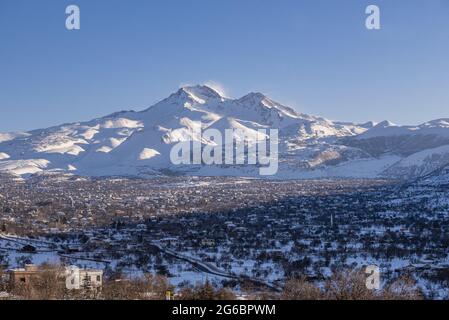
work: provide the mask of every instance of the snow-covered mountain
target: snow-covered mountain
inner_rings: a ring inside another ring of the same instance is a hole
[[[449,119],[440,119],[422,124],[418,126],[398,126],[386,121],[379,123],[371,129],[353,138],[347,139],[346,144],[363,149],[373,155],[381,155],[387,153],[392,153],[404,156],[409,156],[416,152],[432,148],[440,147],[449,144]]]
[[[88,176],[109,176],[113,175],[148,176],[164,173],[177,174],[259,176],[258,166],[252,165],[217,165],[211,166],[203,165],[181,166],[173,165],[170,160],[170,151],[175,143],[192,141],[203,146],[216,144],[195,133],[192,129],[215,129],[223,133],[228,128],[238,129],[248,138],[254,142],[261,138],[258,129],[279,129],[279,165],[278,178],[366,177],[374,177],[386,175],[390,177],[408,178],[423,175],[449,164],[449,119],[436,120],[417,126],[397,126],[388,122],[358,124],[332,121],[319,117],[301,114],[290,108],[274,101],[260,93],[251,93],[239,99],[226,98],[210,87],[204,86],[191,86],[182,88],[162,101],[141,112],[123,111],[87,122],[66,124],[49,128],[25,132],[0,134],[0,171],[23,175],[59,171]]]

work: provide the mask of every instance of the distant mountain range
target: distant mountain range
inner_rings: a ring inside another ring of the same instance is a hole
[[[87,122],[67,124],[28,132],[0,133],[0,171],[22,176],[55,172],[62,172],[88,176],[121,176],[146,177],[163,174],[178,174],[220,176],[238,176],[259,177],[256,165],[206,165],[178,166],[172,164],[169,157],[172,146],[178,142],[191,140],[205,145],[214,143],[192,135],[191,129],[202,124],[202,129],[213,128],[222,132],[227,128],[240,129],[250,138],[257,140],[257,129],[279,129],[279,170],[275,178],[285,179],[298,178],[371,178],[382,177],[408,179],[424,178],[440,172],[447,174],[449,163],[449,119],[441,119],[414,126],[397,126],[387,121],[376,124],[372,122],[361,124],[331,121],[324,118],[301,114],[290,108],[274,101],[260,93],[251,93],[239,99],[230,99],[222,96],[212,88],[205,86],[183,87],[162,101],[143,111],[122,111]]]

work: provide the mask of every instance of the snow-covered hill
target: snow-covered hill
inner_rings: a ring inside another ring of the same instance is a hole
[[[428,149],[440,147],[449,144],[449,119],[439,119],[422,124],[418,126],[399,126],[386,121],[380,123],[369,130],[357,136],[346,139],[345,144],[360,148],[366,151],[374,156],[378,156],[383,154],[392,153],[404,156],[409,156],[415,153]]]
[[[429,175],[424,177],[420,181],[422,184],[436,186],[445,186],[447,191],[447,186],[449,186],[449,164],[448,166],[439,169],[439,170],[435,171]],[[449,199],[446,198],[446,201],[449,201]]]
[[[164,173],[177,174],[208,175],[259,176],[258,166],[252,165],[207,166],[203,165],[181,166],[173,165],[170,160],[170,151],[175,143],[193,141],[203,146],[216,144],[194,133],[201,129],[215,129],[223,133],[228,128],[239,129],[252,143],[261,138],[258,129],[279,129],[279,165],[278,178],[363,177],[383,176],[407,178],[425,174],[449,163],[449,119],[432,121],[418,126],[397,126],[388,122],[359,124],[332,121],[319,117],[301,114],[288,107],[276,102],[260,93],[251,93],[239,99],[229,99],[208,86],[192,86],[182,88],[157,104],[141,112],[123,111],[86,122],[66,124],[49,128],[25,132],[0,134],[0,171],[23,175],[59,171],[88,176],[109,176],[113,175],[146,176]]]

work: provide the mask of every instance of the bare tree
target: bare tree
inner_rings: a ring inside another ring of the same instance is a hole
[[[298,279],[291,279],[286,282],[284,289],[281,295],[281,299],[286,300],[318,300],[323,298],[323,294],[319,288],[313,284],[307,281],[306,277],[302,277]]]
[[[384,291],[381,298],[388,300],[419,300],[423,299],[423,295],[421,291],[418,287],[415,281],[411,278],[407,276],[403,276],[388,286]]]
[[[173,286],[170,285],[167,278],[163,276],[154,276],[149,274],[144,277],[139,279],[121,279],[109,280],[104,284],[102,292],[102,298],[109,300],[164,300],[167,291],[173,291]]]
[[[190,287],[186,287],[181,290],[179,294],[179,299],[184,300],[235,300],[236,298],[235,294],[231,290],[227,288],[222,288],[217,290],[207,279],[206,282],[202,284],[198,284],[192,288]]]
[[[64,270],[62,266],[48,264],[44,264],[39,267],[39,273],[34,278],[31,284],[32,299],[39,300],[64,299],[66,291],[65,286]]]
[[[371,290],[367,289],[366,284],[366,277],[364,273],[359,269],[354,270],[344,270],[333,274],[330,279],[326,281],[325,286],[325,298],[329,300],[372,300],[376,299],[375,293]]]

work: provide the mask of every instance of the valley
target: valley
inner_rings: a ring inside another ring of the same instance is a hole
[[[165,275],[177,291],[208,281],[218,288],[228,288],[241,294],[280,292],[289,279],[305,278],[318,286],[343,270],[361,270],[370,264],[380,268],[384,286],[405,276],[412,279],[424,297],[442,299],[448,296],[449,266],[449,120],[440,119],[413,126],[400,126],[387,121],[360,124],[334,121],[300,113],[259,93],[250,93],[239,99],[227,98],[208,86],[187,86],[143,111],[123,111],[86,122],[74,123],[26,132],[0,134],[0,264],[3,269],[21,267],[27,264],[52,263],[102,269],[107,279],[130,279],[152,274]],[[259,160],[261,141],[269,143],[276,156],[269,164],[277,169],[275,175],[262,177],[263,163]],[[179,161],[173,161],[173,153],[186,148]],[[265,139],[273,129],[273,138]]]
[[[433,179],[410,183],[388,180],[365,179],[272,181],[242,178],[162,177],[151,179],[91,179],[53,174],[17,182],[13,177],[3,177],[0,190],[0,263],[6,267],[14,267],[29,263],[55,262],[104,269],[107,276],[138,277],[147,273],[165,275],[178,289],[208,280],[217,286],[231,288],[237,292],[272,291],[280,290],[287,279],[303,276],[317,283],[323,282],[335,271],[373,265],[380,266],[384,282],[407,275],[414,279],[428,298],[447,298],[449,261],[448,249],[449,195],[445,184]]]

